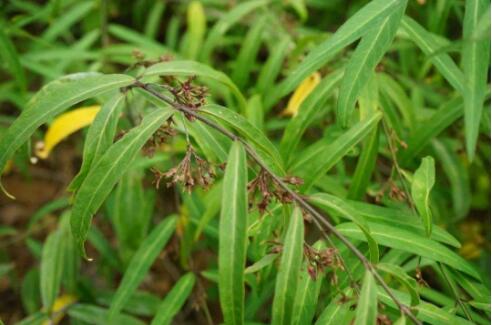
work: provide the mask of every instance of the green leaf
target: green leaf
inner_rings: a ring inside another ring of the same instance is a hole
[[[75,304],[68,309],[68,315],[72,318],[81,321],[85,323],[97,325],[107,325],[109,312],[107,309],[92,305],[86,304]],[[144,325],[145,323],[141,321],[136,318],[126,315],[121,314],[116,316],[114,320],[114,324],[123,325]]]
[[[411,306],[417,306],[420,302],[420,297],[418,291],[418,286],[416,280],[407,274],[404,269],[397,265],[388,263],[380,263],[377,265],[377,269],[387,273],[394,277],[406,288],[409,293],[411,297]]]
[[[227,152],[230,145],[230,140],[222,134],[215,130],[209,127],[202,123],[185,123],[190,133],[206,156],[210,159],[218,162],[222,162],[226,160],[228,154]]]
[[[375,0],[366,5],[351,17],[339,28],[335,34],[319,45],[312,50],[303,61],[302,64],[298,65],[280,85],[274,90],[266,103],[266,107],[270,107],[274,104],[281,98],[289,93],[307,77],[327,63],[330,59],[344,48],[354,42],[368,31],[372,27],[376,25],[382,17],[386,17],[399,8],[399,7],[404,0]]]
[[[94,97],[104,92],[130,85],[134,80],[132,77],[124,75],[104,75],[92,73],[82,73],[69,75],[54,81],[43,87],[30,101],[19,117],[14,122],[0,140],[0,171],[5,167],[6,162],[23,143],[27,142],[36,129],[58,114],[62,112],[71,106],[89,98]]]
[[[388,96],[388,97],[398,108],[405,122],[406,126],[410,128],[410,130],[414,130],[415,124],[416,124],[415,119],[414,104],[408,97],[403,88],[399,83],[388,75],[384,73],[377,73],[377,81],[382,93]]]
[[[430,192],[435,182],[435,163],[432,157],[429,156],[422,159],[422,163],[421,164],[414,174],[411,186],[411,190],[412,198],[419,213],[422,219],[427,236],[430,236],[432,232],[432,213],[430,207]]]
[[[446,175],[451,186],[452,203],[455,216],[452,220],[458,220],[466,217],[470,209],[471,201],[471,193],[468,169],[466,168],[461,158],[450,148],[451,146],[444,142],[437,139],[432,139],[432,145],[436,157],[440,162],[440,164]]]
[[[289,225],[284,239],[281,259],[276,281],[275,291],[272,308],[272,325],[291,324],[293,317],[293,310],[299,279],[299,273],[301,269],[303,254],[304,232],[304,226],[302,214],[300,209],[296,207],[290,218]]]
[[[43,307],[50,312],[54,302],[60,290],[61,283],[64,265],[63,264],[64,255],[65,251],[63,243],[63,233],[57,230],[48,236],[43,246],[40,270],[40,289]]]
[[[264,134],[257,128],[249,123],[247,119],[235,112],[231,110],[215,104],[209,104],[204,106],[200,110],[200,112],[211,116],[223,123],[233,128],[244,137],[251,141],[258,153],[264,161],[272,167],[277,174],[284,174],[282,161],[280,159],[280,155],[275,147]]]
[[[291,169],[295,174],[305,179],[302,187],[303,191],[308,191],[319,177],[327,172],[339,161],[359,142],[366,137],[369,133],[378,123],[382,116],[379,112],[370,117],[357,123],[353,127],[346,131],[334,141],[323,143],[318,146],[314,145],[308,148],[295,163]]]
[[[463,74],[451,57],[446,53],[439,51],[441,48],[447,46],[447,42],[427,31],[412,18],[405,16],[401,22],[401,27],[403,31],[407,33],[410,38],[429,58],[446,80],[457,90],[461,93],[464,93]]]
[[[155,3],[150,11],[147,22],[146,21],[145,28],[145,33],[144,31],[145,36],[151,39],[155,39],[157,34],[158,34],[160,26],[166,6],[166,2],[155,2]]]
[[[90,126],[84,143],[83,160],[79,172],[68,187],[68,191],[76,191],[81,185],[91,168],[111,145],[115,136],[119,117],[121,110],[121,106],[122,100],[126,97],[122,94],[116,94],[107,102],[100,109]]]
[[[428,120],[421,122],[419,127],[415,131],[407,142],[408,148],[403,151],[399,157],[401,161],[402,165],[406,165],[427,145],[438,135],[451,125],[463,115],[463,102],[461,98],[455,98],[443,104]]]
[[[227,13],[220,18],[210,31],[206,39],[202,49],[201,57],[201,61],[209,62],[214,49],[220,42],[224,34],[234,25],[245,16],[251,12],[259,7],[266,5],[270,1],[264,0],[254,0],[241,3],[236,6],[231,10],[227,11]]]
[[[445,325],[449,324],[458,325],[465,324],[469,325],[474,324],[464,319],[444,310],[439,308],[434,305],[425,302],[421,302],[421,303],[413,308],[417,315],[418,315],[418,319],[425,322],[425,324],[440,325]],[[393,300],[388,294],[382,287],[378,287],[378,296],[381,301],[385,304],[393,308],[397,308]],[[408,294],[395,290],[391,290],[393,295],[401,302],[408,305],[410,302],[410,297],[408,297]]]
[[[349,201],[345,201],[352,206],[357,212],[371,223],[377,223],[391,226],[395,226],[421,236],[425,236],[425,230],[422,224],[415,218],[417,218],[412,212],[399,209],[389,208],[376,205],[353,201]],[[440,227],[435,227],[431,235],[431,239],[459,248],[461,245],[459,241],[443,229]]]
[[[487,303],[472,301],[467,302],[473,307],[477,309],[485,311],[490,313],[491,311],[491,304],[489,303]]]
[[[25,318],[24,319],[17,323],[17,325],[38,325],[43,324],[44,321],[49,321],[48,318],[45,313],[39,311]]]
[[[12,76],[16,81],[19,87],[22,91],[26,91],[27,84],[26,77],[23,68],[21,64],[19,55],[14,45],[6,33],[6,26],[0,22],[0,56],[6,64],[7,68],[9,69]]]
[[[264,63],[261,68],[256,84],[257,89],[258,93],[262,94],[266,94],[271,89],[281,70],[285,59],[288,53],[288,48],[291,42],[288,36],[282,36],[279,40],[275,42],[274,46],[270,46],[268,59]]]
[[[117,321],[120,311],[144,278],[154,261],[173,234],[176,226],[176,217],[170,216],[161,221],[144,240],[132,258],[127,268],[113,299],[109,311],[108,316],[109,322],[114,321],[115,324],[119,324]]]
[[[378,244],[371,235],[371,230],[365,219],[360,216],[356,209],[351,206],[341,199],[331,195],[327,194],[320,194],[322,193],[311,196],[309,199],[312,202],[339,215],[352,221],[360,227],[366,237],[370,250],[371,261],[374,263],[378,263],[379,259],[379,253]]]
[[[337,121],[344,127],[348,126],[358,96],[374,72],[376,66],[390,46],[396,33],[407,4],[406,0],[400,2],[398,7],[395,11],[383,18],[363,36],[351,58],[347,64],[341,84],[337,108]]]
[[[211,79],[218,82],[228,87],[236,97],[238,101],[242,111],[244,111],[246,106],[246,101],[241,92],[229,77],[225,74],[210,67],[211,66],[194,61],[170,61],[168,62],[164,62],[153,65],[147,69],[143,75],[143,77],[166,75],[177,76],[175,75],[192,76],[198,76]]]
[[[242,89],[248,84],[250,73],[255,63],[256,58],[262,42],[262,35],[265,31],[265,25],[267,21],[265,16],[260,16],[252,25],[245,36],[236,59],[234,62],[234,68],[232,72],[232,78],[238,87]]]
[[[312,324],[312,320],[315,314],[322,283],[324,279],[324,272],[316,273],[316,279],[312,279],[308,272],[308,268],[311,262],[307,258],[303,263],[304,265],[299,276],[298,285],[294,302],[293,317],[291,324],[296,324],[300,325],[307,324]],[[325,248],[326,246],[323,242],[319,241],[313,245],[313,248],[319,251]]]
[[[148,51],[155,55],[162,55],[166,53],[172,53],[171,50],[152,39],[148,38],[132,29],[125,26],[114,24],[110,24],[108,27],[108,32],[115,37],[124,41],[130,44],[138,46],[140,50],[144,51]],[[134,62],[134,60],[131,61]]]
[[[457,325],[470,325],[475,324],[468,321],[463,318],[457,316],[450,312],[446,312],[445,310],[438,308],[438,307],[428,303],[422,302],[421,304],[415,307],[415,311],[419,313],[419,317],[427,323],[434,325],[452,324]]]
[[[179,312],[191,293],[195,283],[196,279],[194,273],[187,273],[180,278],[173,287],[159,306],[158,311],[151,323],[151,325],[166,325],[171,324],[173,317]]]
[[[469,277],[454,270],[450,270],[453,276],[463,289],[476,301],[486,302],[490,302],[490,297],[491,293],[490,291],[490,287],[483,284],[475,281],[469,278]]]
[[[300,141],[303,134],[312,122],[313,123],[322,111],[323,106],[325,106],[328,99],[333,93],[334,88],[342,78],[342,71],[338,70],[323,78],[321,82],[315,87],[301,104],[297,114],[291,118],[285,129],[280,145],[280,151],[285,161],[289,162]]]
[[[271,265],[277,258],[280,254],[268,254],[264,256],[259,260],[250,266],[246,268],[244,273],[247,274],[254,273],[262,269],[267,266]]]
[[[347,316],[351,316],[351,304],[347,302],[344,303],[340,301],[343,297],[347,297],[347,294],[345,292],[344,296],[340,295],[335,296],[328,305],[322,312],[314,325],[335,325],[344,324],[351,321],[353,317],[347,321]]]
[[[80,251],[85,255],[84,245],[93,215],[99,208],[109,194],[116,183],[130,166],[131,163],[139,153],[139,151],[154,132],[172,116],[172,110],[161,108],[153,111],[144,117],[140,125],[128,132],[124,137],[108,148],[88,174],[75,196],[71,219],[71,228]]]
[[[58,19],[53,20],[54,23],[42,34],[42,38],[46,41],[50,43],[54,41],[57,37],[64,33],[70,32],[70,29],[74,24],[83,19],[94,6],[93,2],[87,1],[89,2],[81,2],[75,5],[61,15],[60,15]]]
[[[480,276],[472,265],[455,253],[443,245],[428,238],[414,234],[402,229],[393,226],[370,223],[371,234],[377,242],[381,245],[398,249],[439,262],[441,262],[476,278],[480,280]],[[345,223],[337,226],[337,228],[343,235],[360,240],[366,240],[364,235],[357,225],[351,223]]]
[[[186,36],[186,42],[185,53],[184,55],[187,59],[194,60],[197,58],[203,43],[204,36],[206,32],[206,18],[203,6],[200,1],[193,1],[189,3],[187,10],[187,24],[188,30]]]
[[[247,101],[246,116],[247,120],[254,126],[260,130],[264,130],[264,117],[265,115],[261,98],[259,95],[254,95]]]
[[[24,309],[27,314],[33,314],[41,308],[40,299],[40,273],[38,268],[32,268],[24,275],[20,289],[20,296],[22,301],[22,305]]]
[[[377,288],[374,278],[370,271],[366,270],[359,298],[357,304],[356,315],[354,323],[356,325],[375,325],[378,311]]]
[[[287,3],[294,9],[301,20],[304,21],[306,20],[308,16],[308,12],[306,7],[305,0],[286,0],[285,2]]]
[[[247,175],[246,154],[244,148],[238,141],[232,145],[229,155],[224,177],[222,202],[219,231],[219,287],[220,301],[224,319],[226,324],[244,324],[244,273],[246,257],[247,237],[247,220],[248,210],[247,185]]]
[[[475,34],[480,16],[485,13],[490,2],[486,0],[466,0],[465,13],[463,27],[463,33],[464,43],[462,53],[462,61],[464,73],[465,86],[465,90],[463,94],[464,100],[465,135],[467,154],[470,161],[473,160],[478,136],[484,101],[488,86],[487,82],[490,58],[490,39],[488,35],[480,38]]]
[[[355,172],[354,173],[349,191],[348,197],[355,200],[362,199],[370,182],[376,164],[379,145],[379,128],[377,127],[371,131],[363,145],[363,148],[358,160]]]

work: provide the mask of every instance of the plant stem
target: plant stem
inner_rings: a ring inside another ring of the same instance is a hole
[[[421,325],[422,324],[413,314],[408,306],[399,301],[368,259],[360,252],[354,244],[338,231],[334,225],[333,225],[301,196],[289,187],[282,179],[269,169],[257,154],[255,150],[243,139],[211,120],[199,114],[194,110],[184,105],[177,103],[170,98],[156,91],[151,88],[152,84],[145,84],[137,80],[134,85],[146,91],[150,94],[161,100],[180,112],[185,113],[193,117],[212,128],[223,134],[232,140],[237,141],[243,144],[246,151],[253,160],[269,174],[271,178],[281,186],[285,191],[289,193],[294,201],[302,208],[311,214],[317,226],[322,230],[321,223],[331,233],[337,237],[361,262],[364,266],[374,277],[398,307],[403,314],[404,314],[415,324]]]

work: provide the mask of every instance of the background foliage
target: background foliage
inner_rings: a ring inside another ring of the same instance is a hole
[[[245,324],[403,324],[412,322],[399,309],[382,284],[421,321],[430,324],[490,324],[490,4],[484,0],[385,0],[361,1],[325,0],[175,1],[62,0],[42,1],[13,0],[0,3],[0,167],[5,194],[0,196],[0,318],[7,324],[144,324]],[[337,229],[328,233],[318,219],[271,177],[270,171],[318,209]],[[175,111],[183,104],[223,129],[211,128],[189,114]],[[244,142],[230,140],[223,132],[238,135]],[[165,103],[154,94],[163,94],[175,104]],[[195,174],[186,176],[188,161]],[[336,234],[349,239],[352,250]]]

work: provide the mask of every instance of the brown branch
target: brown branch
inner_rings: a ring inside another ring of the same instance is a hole
[[[198,120],[223,134],[232,140],[237,141],[243,144],[248,155],[262,168],[269,174],[271,178],[281,186],[285,191],[289,193],[295,202],[306,211],[310,213],[317,226],[322,229],[321,224],[331,233],[336,237],[359,259],[364,266],[374,277],[398,307],[403,314],[404,314],[415,324],[421,325],[422,324],[413,314],[408,306],[399,301],[368,259],[358,250],[356,246],[337,230],[335,226],[333,225],[301,196],[293,190],[263,162],[254,149],[244,140],[225,128],[211,120],[199,114],[194,110],[184,105],[177,103],[170,98],[152,89],[150,84],[145,84],[137,80],[133,86],[140,88],[171,106],[173,108]]]

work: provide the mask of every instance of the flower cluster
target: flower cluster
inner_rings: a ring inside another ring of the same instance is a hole
[[[191,76],[183,82],[176,79],[173,79],[175,86],[170,86],[172,80],[168,80],[168,84],[166,88],[174,97],[174,98],[178,103],[186,106],[190,109],[197,111],[201,106],[205,105],[206,99],[208,92],[206,87],[202,86],[198,86],[193,83],[195,76]],[[194,117],[188,114],[184,113],[188,120],[193,121]]]
[[[336,248],[326,248],[321,250],[317,250],[309,245],[304,245],[304,255],[308,262],[307,272],[313,280],[316,280],[317,276],[323,273],[327,268],[338,269],[343,269],[343,265],[337,250]],[[333,282],[336,282],[336,278],[332,278]]]
[[[146,143],[143,149],[145,156],[152,157],[155,153],[156,149],[157,149],[163,144],[167,142],[171,138],[177,135],[177,131],[171,126],[174,122],[172,118],[169,118],[166,123],[159,127],[159,128]]]
[[[254,202],[257,192],[261,198],[257,206],[260,214],[263,214],[268,206],[274,198],[283,203],[291,203],[293,199],[292,195],[279,184],[263,167],[258,174],[253,180],[249,182],[247,187],[250,198],[250,202]],[[292,185],[299,185],[303,183],[302,179],[293,176],[282,178],[282,181]]]
[[[166,172],[162,172],[157,169],[151,169],[154,172],[156,188],[159,188],[161,180],[164,178],[171,180],[166,184],[169,187],[176,184],[181,184],[189,194],[195,185],[199,185],[207,189],[213,182],[216,176],[215,168],[199,156],[197,154],[191,145],[188,145],[185,156],[181,162],[175,167]]]

